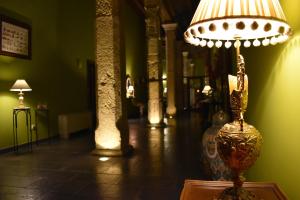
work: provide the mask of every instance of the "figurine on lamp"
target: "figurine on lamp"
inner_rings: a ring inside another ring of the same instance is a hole
[[[18,93],[19,97],[19,103],[18,108],[25,108],[24,101],[24,93],[22,92],[27,91],[32,91],[32,90],[24,79],[18,79],[13,85],[10,90],[11,91],[16,91],[20,93]]]

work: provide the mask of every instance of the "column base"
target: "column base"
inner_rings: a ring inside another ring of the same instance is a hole
[[[167,126],[175,126],[176,125],[176,121],[175,117],[171,118],[169,118],[171,117],[167,118],[166,122]]]
[[[167,126],[163,121],[162,122],[154,124],[152,124],[148,122],[147,126],[150,128],[163,128]]]
[[[122,149],[118,150],[108,149],[95,149],[90,153],[93,155],[98,156],[115,157],[128,156],[132,154],[134,150],[133,146],[132,145],[128,145],[125,149],[121,150]]]
[[[166,118],[173,119],[171,118],[176,118],[176,114],[169,114],[167,113],[165,114]]]

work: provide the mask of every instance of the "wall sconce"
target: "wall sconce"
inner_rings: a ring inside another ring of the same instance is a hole
[[[167,94],[167,87],[165,87],[163,91],[164,94]]]
[[[134,89],[133,85],[129,85],[131,86],[128,86],[127,93],[127,97],[129,98],[130,97],[134,97]]]
[[[22,92],[27,91],[32,91],[32,90],[24,79],[18,79],[13,85],[10,90],[11,91],[16,91],[20,93],[18,93],[19,97],[19,103],[18,108],[25,108],[24,103],[24,93]]]
[[[286,41],[292,33],[291,29],[286,19],[278,0],[269,0],[271,1],[259,0],[255,1],[249,0],[236,0],[232,1],[226,0],[201,0],[190,25],[184,35],[186,42],[197,46],[213,48],[212,47],[220,48],[223,44],[227,48],[233,46],[236,48],[237,70],[237,77],[230,77],[230,103],[234,121],[223,126],[220,130],[216,138],[218,145],[218,151],[223,161],[232,170],[234,187],[225,189],[218,199],[236,199],[245,200],[258,199],[255,194],[242,188],[244,180],[242,173],[254,164],[259,155],[262,142],[262,136],[255,128],[244,121],[244,112],[246,111],[248,98],[248,79],[245,73],[245,62],[243,57],[240,53],[240,46],[243,44],[246,48],[252,46],[257,47],[261,45],[266,46],[270,44],[274,45]]]
[[[202,93],[206,95],[207,96],[211,95],[212,93],[212,89],[210,85],[205,85],[202,91]]]
[[[210,96],[212,93],[212,89],[210,85],[209,84],[209,78],[207,77],[205,77],[205,85],[202,91],[202,93],[206,95],[206,96]]]
[[[135,96],[134,91],[134,87],[132,83],[131,78],[128,74],[126,77],[127,77],[126,80],[126,97],[129,98],[134,98]]]

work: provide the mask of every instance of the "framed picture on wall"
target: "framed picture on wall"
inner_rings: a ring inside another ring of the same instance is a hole
[[[10,56],[22,58],[27,59],[31,59],[31,29],[30,25],[5,16],[0,14],[0,55]]]

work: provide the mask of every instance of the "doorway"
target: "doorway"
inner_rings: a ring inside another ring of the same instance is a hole
[[[97,125],[96,114],[96,74],[96,68],[95,61],[91,60],[87,60],[87,99],[87,103],[88,109],[92,114],[92,130],[95,131]]]

